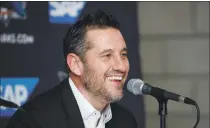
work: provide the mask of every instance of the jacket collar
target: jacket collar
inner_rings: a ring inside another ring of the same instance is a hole
[[[78,128],[85,128],[84,125],[82,117],[80,113],[80,111],[78,105],[74,96],[68,82],[68,79],[66,79],[61,83],[63,87],[62,92],[62,101],[64,110],[66,113],[68,125],[68,127],[73,127],[71,126]]]
[[[64,110],[66,114],[68,125],[67,127],[84,128],[85,128],[81,113],[80,112],[79,107],[75,98],[69,84],[68,78],[65,79],[65,80],[60,83],[62,84],[58,86],[63,86],[62,91],[62,103]],[[112,128],[114,125],[115,120],[113,118],[108,122],[106,124],[106,128]],[[112,104],[110,105],[112,110],[113,110],[113,106]]]

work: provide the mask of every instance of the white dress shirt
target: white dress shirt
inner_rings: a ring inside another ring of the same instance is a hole
[[[79,91],[69,76],[69,83],[76,100],[79,107],[79,109],[81,113],[85,127],[86,128],[105,128],[105,123],[106,123],[111,120],[112,116],[111,108],[109,104],[105,109],[104,109],[102,113],[101,112],[96,110],[86,99]]]

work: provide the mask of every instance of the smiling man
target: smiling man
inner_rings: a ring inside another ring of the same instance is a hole
[[[127,56],[127,50],[125,41],[119,29],[119,24],[111,15],[101,11],[97,11],[97,12],[87,15],[81,20],[70,27],[64,39],[63,47],[66,65],[69,70],[69,77],[54,88],[46,92],[27,103],[23,107],[37,123],[40,127],[47,128],[137,128],[136,122],[132,114],[126,109],[115,102],[120,100],[123,96],[123,87],[129,71],[129,62]],[[8,126],[9,127],[21,128],[30,127],[30,123],[27,123],[27,119],[22,115],[20,110],[15,113]]]

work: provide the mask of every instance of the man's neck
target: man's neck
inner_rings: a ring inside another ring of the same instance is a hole
[[[87,91],[84,87],[80,86],[79,88],[78,86],[78,89],[83,96],[87,99],[90,104],[92,104],[93,107],[97,110],[101,112],[102,112],[104,108],[108,105],[108,102],[107,102],[100,97],[98,96],[93,95],[92,93]]]
[[[74,83],[76,87],[79,91],[88,101],[95,109],[101,112],[103,111],[103,110],[109,103],[105,100],[99,96],[96,96],[94,95],[90,92],[86,90],[79,79],[74,77],[75,76],[71,76],[71,78]]]

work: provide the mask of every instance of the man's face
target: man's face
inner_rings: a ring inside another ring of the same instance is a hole
[[[129,70],[129,64],[127,56],[127,50],[126,45],[124,39],[119,30],[112,28],[108,28],[104,29],[98,29],[88,30],[87,34],[86,35],[86,41],[91,44],[92,48],[85,53],[85,57],[84,70],[82,77],[84,81],[84,86],[87,90],[89,92],[95,96],[98,96],[109,102],[113,102],[121,99],[123,95],[123,86],[127,77]]]

